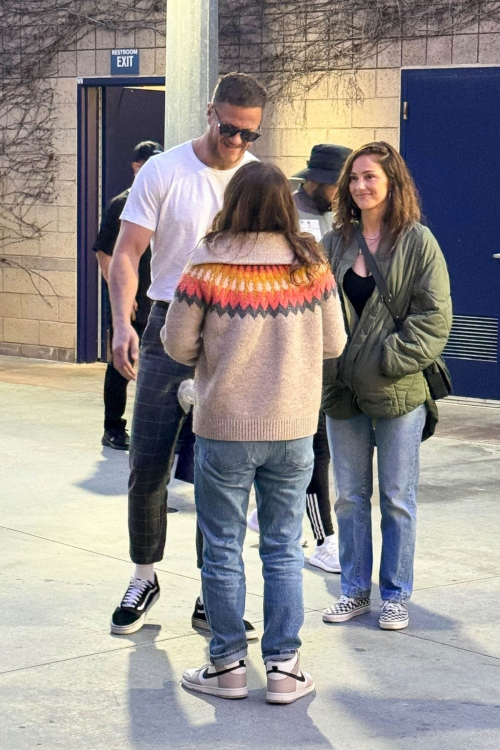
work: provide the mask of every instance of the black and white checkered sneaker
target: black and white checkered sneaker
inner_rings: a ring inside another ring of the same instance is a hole
[[[390,630],[397,630],[406,628],[409,624],[409,617],[406,605],[401,602],[388,600],[382,602],[379,620],[379,625],[381,629]]]
[[[342,595],[336,603],[325,611],[322,616],[323,621],[328,622],[345,622],[355,617],[370,612],[370,598],[354,598]]]

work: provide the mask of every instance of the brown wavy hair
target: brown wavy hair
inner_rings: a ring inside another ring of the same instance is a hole
[[[211,230],[204,239],[210,246],[220,235],[271,232],[281,233],[287,240],[296,257],[291,276],[293,283],[299,284],[304,282],[304,274],[298,272],[303,270],[309,282],[314,278],[321,265],[326,263],[324,251],[311,234],[300,232],[298,215],[287,178],[277,166],[257,161],[253,161],[240,168],[232,178],[225,189],[223,207],[214,219]]]
[[[350,178],[354,163],[361,156],[373,156],[382,168],[388,179],[389,198],[387,208],[382,220],[382,235],[384,239],[388,239],[393,247],[403,232],[410,228],[416,222],[420,221],[421,215],[419,198],[414,182],[406,165],[400,154],[387,142],[380,141],[366,144],[351,153],[344,164],[338,183],[338,191],[333,202],[334,219],[334,226],[342,231],[345,240],[349,240],[352,234],[353,224],[361,220],[361,211],[353,199],[350,192]]]

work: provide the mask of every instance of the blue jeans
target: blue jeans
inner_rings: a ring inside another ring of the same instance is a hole
[[[376,443],[380,498],[382,545],[379,581],[382,600],[403,601],[410,598],[413,586],[413,567],[416,532],[416,500],[419,476],[419,450],[426,417],[426,406],[422,405],[406,415],[390,419],[379,419],[374,423],[365,413],[342,421],[327,416],[327,428],[337,493],[335,506],[339,535],[339,552],[341,568],[341,593],[350,597],[370,597],[373,561],[371,518],[371,498],[373,490],[373,452]]]
[[[302,581],[303,553],[301,546],[302,525],[306,502],[306,491],[312,474],[314,459],[311,437],[289,441],[265,442],[237,442],[212,440],[197,436],[195,448],[195,496],[198,521],[204,537],[202,579],[205,610],[213,635],[210,645],[210,658],[213,663],[222,666],[244,657],[248,649],[243,621],[246,590],[242,551],[246,530],[246,519],[250,490],[255,483],[260,529],[260,555],[263,565],[264,587],[264,632],[261,643],[264,660],[290,658],[300,646],[299,632],[304,618]]]

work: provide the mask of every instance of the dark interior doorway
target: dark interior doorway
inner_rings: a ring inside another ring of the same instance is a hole
[[[165,92],[159,87],[146,87],[142,88],[134,87],[107,87],[103,89],[102,185],[101,190],[103,212],[113,197],[118,195],[131,186],[133,179],[133,173],[131,165],[134,147],[142,141],[153,140],[163,145],[165,110]],[[101,330],[99,359],[106,361],[110,353],[110,328],[111,318],[109,296],[107,286],[104,281],[101,285]]]
[[[103,202],[106,206],[111,199],[131,185],[133,176],[131,165],[133,149],[140,141],[153,140],[163,145],[165,108],[165,91],[153,87],[141,88],[135,87],[107,87],[103,89]]]
[[[156,77],[144,79],[83,79],[79,82],[78,103],[78,207],[77,316],[77,362],[90,362],[106,360],[109,341],[109,303],[106,284],[100,284],[97,263],[92,248],[98,229],[101,216],[110,200],[132,184],[133,174],[131,167],[134,145],[145,140],[154,140],[163,144],[165,99],[164,78]]]

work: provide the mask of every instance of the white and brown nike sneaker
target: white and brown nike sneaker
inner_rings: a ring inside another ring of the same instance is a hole
[[[300,666],[300,659],[298,651],[292,658],[286,661],[269,661],[266,663],[267,677],[267,690],[266,699],[268,703],[279,704],[289,704],[307,695],[313,691],[315,687],[311,676],[307,673],[301,671]]]
[[[184,672],[182,676],[182,683],[184,687],[190,690],[215,696],[227,699],[240,699],[248,697],[246,662],[242,659],[218,669],[212,664],[205,665],[198,669],[189,669]]]

